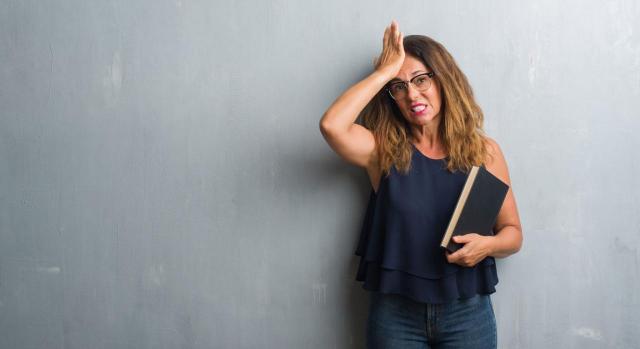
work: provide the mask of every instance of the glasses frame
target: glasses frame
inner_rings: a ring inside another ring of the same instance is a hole
[[[403,80],[391,82],[389,85],[386,89],[390,97],[394,100],[396,100],[392,93],[391,92],[391,86],[398,84],[404,84],[406,89],[408,90],[410,84],[419,91],[425,91],[429,89],[433,85],[431,80],[430,82],[429,80],[429,87],[425,89],[420,89],[414,84],[414,80],[418,78],[426,75],[429,79],[433,79],[434,75],[435,77],[435,72],[431,71],[433,72],[430,72],[419,74],[415,76],[411,79],[408,81]]]

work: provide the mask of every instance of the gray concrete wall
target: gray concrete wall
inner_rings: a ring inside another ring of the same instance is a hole
[[[405,34],[427,34],[444,43],[466,73],[486,114],[486,131],[501,144],[507,159],[524,229],[524,248],[519,254],[498,261],[499,284],[493,298],[498,324],[500,348],[631,348],[640,346],[639,264],[640,192],[638,188],[640,111],[640,5],[635,1],[366,1],[354,2],[246,1],[0,1],[0,348],[362,348],[368,295],[354,280],[357,258],[353,255],[370,185],[363,170],[344,163],[325,144],[318,129],[318,118],[341,92],[370,72],[372,59],[379,53],[384,27],[395,17]]]

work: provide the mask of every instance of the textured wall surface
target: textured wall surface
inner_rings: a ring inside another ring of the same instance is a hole
[[[342,91],[371,72],[373,58],[379,54],[384,27],[395,17],[405,34],[426,34],[445,44],[466,74],[485,113],[487,133],[500,143],[508,162],[523,226],[524,245],[520,253],[497,261],[500,280],[493,298],[501,348],[631,348],[640,346],[640,280],[638,246],[640,227],[640,155],[640,20],[638,1],[401,1],[311,2],[289,1],[39,1],[1,0],[0,5],[0,348],[363,348],[367,294],[354,279],[357,259],[353,254],[370,187],[364,170],[345,164],[322,139],[317,124],[323,112]]]

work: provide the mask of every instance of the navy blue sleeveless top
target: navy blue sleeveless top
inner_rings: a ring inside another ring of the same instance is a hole
[[[412,145],[411,168],[407,174],[401,174],[392,166],[389,176],[382,176],[377,193],[372,189],[355,255],[361,256],[356,279],[363,282],[363,288],[367,290],[399,294],[424,303],[444,303],[459,299],[469,298],[476,294],[493,294],[498,280],[494,257],[489,256],[473,267],[464,267],[447,262],[444,249],[439,246],[468,174],[461,171],[452,173],[446,170],[446,159],[432,159],[425,156]]]

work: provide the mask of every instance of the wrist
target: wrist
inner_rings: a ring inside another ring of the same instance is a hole
[[[384,85],[385,84],[389,81],[395,77],[388,72],[389,71],[381,70],[375,70],[371,75],[375,80]]]

